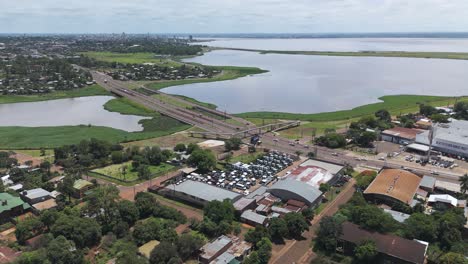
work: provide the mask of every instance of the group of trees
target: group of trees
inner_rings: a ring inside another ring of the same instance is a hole
[[[217,162],[216,158],[214,154],[211,150],[206,149],[202,149],[197,146],[190,154],[190,156],[187,161],[187,165],[188,164],[193,167],[197,167],[201,172],[206,172],[211,170],[216,166]]]
[[[136,261],[131,263],[146,263],[136,255],[138,246],[154,239],[161,241],[163,245],[152,255],[151,263],[166,263],[157,260],[159,254],[167,254],[166,250],[160,251],[168,243],[176,247],[176,255],[180,260],[185,260],[205,242],[203,236],[188,234],[180,236],[173,229],[178,225],[187,221],[186,217],[180,212],[172,208],[160,204],[151,193],[138,193],[134,202],[119,199],[117,187],[109,185],[97,187],[87,200],[84,206],[67,207],[62,210],[53,209],[44,211],[37,217],[26,218],[18,223],[15,233],[19,243],[23,244],[28,239],[43,233],[43,238],[36,250],[24,253],[17,262],[21,264],[40,263],[83,263],[83,255],[87,253],[88,249],[100,243],[116,251],[117,263],[127,263],[128,258]],[[115,249],[114,244],[120,247]],[[48,252],[53,249],[53,254]],[[57,247],[62,244],[62,248]]]
[[[34,58],[21,56],[17,56],[15,59],[7,62],[0,61],[0,73],[4,74],[3,82],[0,82],[0,93],[7,94],[11,93],[29,95],[27,94],[46,93],[51,91],[50,87],[54,90],[68,90],[78,88],[85,86],[87,82],[91,81],[92,77],[90,73],[86,71],[74,69],[70,63],[63,59],[55,58],[51,59],[47,58]]]
[[[236,137],[232,138],[231,138],[225,141],[225,150],[228,152],[234,150],[239,150],[242,143],[242,140],[239,138],[234,138]]]
[[[468,120],[468,102],[457,102],[454,106],[454,118],[464,120]]]
[[[435,107],[428,105],[420,104],[419,108],[420,108],[419,112],[420,114],[425,116],[431,118],[432,121],[436,123],[446,123],[450,122],[448,120],[449,116],[447,115],[443,115],[444,111],[443,110],[441,111],[437,110]]]
[[[346,146],[346,139],[343,135],[333,132],[334,133],[329,133],[322,136],[318,137],[315,139],[315,143],[320,146],[325,146],[329,148],[341,148]]]
[[[434,263],[445,263],[443,259],[453,255],[463,255],[466,247],[461,234],[464,229],[465,219],[463,210],[458,208],[447,209],[446,211],[435,212],[431,215],[424,214],[421,210],[415,209],[405,212],[411,215],[404,223],[399,223],[381,209],[366,202],[360,193],[356,193],[350,201],[339,210],[339,212],[332,217],[325,217],[321,220],[319,228],[317,232],[316,249],[331,253],[335,252],[337,240],[342,231],[341,226],[344,221],[349,221],[354,223],[365,229],[382,233],[389,233],[398,235],[410,240],[415,239],[426,241],[432,245],[430,249],[431,253],[430,255],[431,259]],[[372,263],[371,261],[375,255],[375,246],[372,242],[364,241],[361,245],[357,245],[355,252],[355,257],[362,261],[359,263]]]

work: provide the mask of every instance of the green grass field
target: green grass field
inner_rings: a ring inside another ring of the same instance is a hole
[[[92,170],[91,172],[95,172],[97,173],[106,175],[119,181],[129,182],[133,182],[139,180],[138,176],[138,172],[133,168],[131,160],[127,162],[120,164],[116,164],[112,165],[102,168]],[[160,176],[176,168],[170,164],[162,163],[158,166],[148,166],[153,178]],[[127,173],[123,174],[123,167],[126,167],[126,172]]]
[[[69,98],[81,97],[90,96],[107,95],[111,95],[110,93],[98,85],[90,85],[92,86],[87,86],[83,88],[76,89],[64,91],[57,91],[46,94],[36,95],[0,95],[0,104],[14,103],[25,102],[30,102],[51,100]]]
[[[110,62],[114,62],[131,64],[154,63],[161,66],[174,67],[181,66],[182,63],[169,59],[165,58],[161,58],[155,57],[154,53],[127,53],[105,52],[84,52],[80,53],[91,58],[101,61]]]
[[[159,116],[159,113],[156,112],[130,100],[126,98],[120,97],[122,98],[116,98],[109,101],[105,104],[104,105],[104,109],[111,112],[117,112],[123,114],[129,115],[148,116]]]
[[[416,52],[394,51],[369,51],[347,52],[321,51],[292,51],[270,50],[245,49],[233,48],[213,48],[216,49],[224,49],[244,51],[257,52],[264,54],[276,54],[299,55],[305,55],[328,56],[343,56],[366,57],[397,57],[416,58],[439,59],[447,59],[468,60],[468,53],[456,52]]]
[[[257,153],[252,153],[242,154],[238,156],[232,157],[229,162],[230,163],[242,162],[243,163],[249,163],[254,161],[263,156],[264,156],[264,153],[262,152],[255,152]]]
[[[272,112],[254,112],[238,114],[238,116],[245,118],[256,118],[293,120],[314,121],[336,121],[350,119],[374,114],[377,111],[381,109],[386,109],[394,115],[404,113],[415,112],[419,110],[419,104],[426,104],[436,106],[442,106],[454,104],[455,100],[462,101],[468,101],[468,97],[452,97],[430,96],[408,95],[393,95],[391,96],[385,96],[378,98],[384,102],[382,102],[361,106],[348,110],[332,112],[328,112],[313,114],[301,114]]]

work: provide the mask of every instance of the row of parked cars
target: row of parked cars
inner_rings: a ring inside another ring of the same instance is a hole
[[[222,188],[233,190],[247,194],[249,193],[249,189],[259,184],[266,185],[273,181],[276,177],[276,174],[292,164],[294,160],[289,155],[279,152],[273,151],[251,163],[247,164],[240,162],[230,165],[226,171],[215,171],[202,175],[192,173],[185,178],[189,179],[199,181]]]

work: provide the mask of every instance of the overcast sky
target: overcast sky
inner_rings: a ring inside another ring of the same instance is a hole
[[[468,31],[468,0],[0,0],[0,33],[116,33],[120,32],[135,33],[291,33],[356,32],[423,32]]]

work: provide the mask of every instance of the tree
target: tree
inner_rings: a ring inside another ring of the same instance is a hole
[[[287,224],[285,220],[281,218],[272,218],[268,227],[268,230],[270,235],[273,240],[282,241],[283,239],[284,238],[288,236],[289,232]]]
[[[216,166],[216,158],[212,152],[211,150],[206,150],[198,149],[194,151],[193,151],[190,157],[188,158],[187,163],[191,166],[196,167],[201,171],[209,171],[214,167]]]
[[[225,151],[228,152],[234,150],[239,150],[242,143],[242,140],[239,138],[233,137],[235,138],[231,138],[225,141]]]
[[[97,221],[104,227],[104,231],[110,231],[112,225],[118,221],[117,204],[117,200],[120,199],[119,192],[116,186],[112,185],[101,185],[93,190],[92,194],[87,197],[88,203],[83,207],[82,211],[87,215],[94,216]]]
[[[468,264],[468,260],[466,259],[464,255],[457,253],[451,252],[449,252],[445,254],[440,258],[438,263],[441,264]]]
[[[405,222],[405,236],[409,239],[417,239],[433,243],[437,238],[437,227],[438,229],[437,223],[432,216],[428,216],[422,213],[413,213]]]
[[[245,235],[245,241],[246,241],[255,245],[263,238],[265,237],[269,238],[269,233],[267,229],[265,227],[257,225],[255,228],[256,229],[250,229]]]
[[[186,151],[186,145],[182,143],[178,143],[174,148],[174,151],[178,152],[182,152]]]
[[[380,120],[386,122],[391,122],[391,114],[389,113],[390,112],[384,109],[382,109],[375,112],[375,117],[376,117]]]
[[[200,235],[196,234],[192,234],[188,233],[190,234],[184,234],[180,236],[176,244],[179,255],[182,259],[182,260],[186,260],[193,255],[194,251],[195,252],[203,246],[205,242],[203,237]]]
[[[272,244],[270,240],[268,238],[264,237],[256,244],[258,255],[260,260],[260,264],[268,264],[268,262],[271,256]]]
[[[316,246],[321,249],[329,253],[335,252],[338,238],[342,233],[342,225],[334,218],[329,216],[325,216],[320,222],[318,232],[317,230]]]
[[[73,187],[76,180],[73,176],[69,175],[66,175],[63,179],[63,180],[58,186],[58,190],[63,194],[68,196],[69,203],[71,200],[71,196],[73,196],[75,192],[75,190]]]
[[[460,185],[460,189],[463,194],[467,194],[466,193],[468,190],[468,173],[465,174],[459,178]]]
[[[64,236],[59,236],[48,243],[47,248],[47,258],[54,264],[78,264],[83,263],[83,257],[82,253],[76,250],[75,245],[72,241],[67,240]]]
[[[51,227],[51,233],[55,236],[63,236],[69,240],[72,240],[78,248],[91,247],[95,245],[100,241],[101,237],[101,228],[95,219],[87,218],[71,215],[61,215],[57,220]]]
[[[44,227],[44,225],[40,220],[39,218],[33,217],[29,217],[19,222],[16,226],[15,234],[17,239],[20,244],[24,244],[24,242],[28,239],[33,237],[36,235],[41,233]]]
[[[145,165],[140,165],[138,168],[138,177],[141,179],[147,180],[151,178],[151,172],[149,168],[149,166]]]
[[[356,258],[361,262],[358,263],[374,263],[374,260],[378,254],[377,247],[374,241],[370,240],[366,240],[362,242],[355,248],[355,254]]]
[[[189,154],[190,154],[194,151],[200,149],[200,148],[197,144],[193,143],[191,143],[187,145],[186,153]]]
[[[318,145],[325,146],[329,148],[338,148],[346,146],[346,138],[342,135],[335,133],[331,133],[323,136],[319,137],[315,140]]]
[[[313,220],[314,216],[314,210],[311,208],[309,207],[307,208],[301,212],[303,216],[304,216],[306,220],[310,222],[311,221]]]
[[[157,202],[153,195],[149,193],[145,192],[140,192],[136,194],[135,199],[135,204],[140,214],[140,218],[146,218],[153,214],[154,207]]]
[[[329,184],[325,183],[321,183],[319,187],[319,190],[324,193],[328,192],[330,190],[331,186]]]
[[[448,123],[449,121],[449,116],[437,113],[438,114],[434,114],[430,116],[430,117],[434,123]]]
[[[117,209],[119,213],[121,219],[129,225],[131,226],[132,225],[139,219],[140,215],[139,211],[135,203],[126,200],[122,200],[117,203]]]
[[[177,248],[173,243],[167,242],[164,241],[154,248],[150,255],[150,263],[153,264],[165,264],[169,262],[173,257],[178,257]]]
[[[217,224],[218,224],[223,221],[230,223],[234,220],[235,209],[232,203],[229,199],[226,199],[221,202],[216,200],[209,202],[204,208],[204,217],[209,219]]]
[[[289,236],[293,238],[297,238],[301,237],[301,236],[304,231],[309,229],[309,227],[302,214],[293,212],[291,213],[287,213],[284,217],[284,219],[287,225],[289,233]]]
[[[261,262],[259,255],[257,251],[253,251],[248,257],[246,257],[242,263],[245,264],[260,264]]]
[[[361,133],[356,140],[359,145],[363,147],[368,147],[372,145],[372,141],[373,143],[377,138],[376,133],[368,131],[365,131]]]
[[[20,264],[49,264],[51,263],[47,260],[46,251],[44,250],[37,250],[35,251],[27,252],[23,252],[18,258],[15,263]]]
[[[122,151],[113,151],[111,154],[111,159],[114,164],[119,164],[123,162],[124,160],[124,156]]]
[[[430,117],[432,115],[437,113],[437,109],[435,109],[435,107],[428,105],[420,104],[419,109],[420,107],[420,114],[425,115],[423,116]]]

